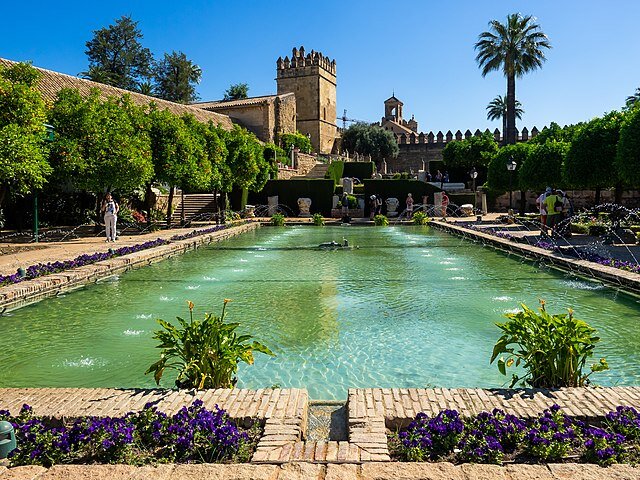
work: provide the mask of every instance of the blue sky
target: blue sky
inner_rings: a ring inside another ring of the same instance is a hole
[[[251,96],[275,93],[275,61],[279,55],[290,55],[292,47],[303,45],[336,59],[338,72],[338,113],[347,108],[349,117],[369,121],[379,120],[383,113],[383,102],[393,91],[404,103],[404,117],[414,114],[422,131],[470,130],[500,127],[499,122],[488,122],[485,107],[495,95],[506,92],[506,80],[497,72],[482,78],[475,62],[474,42],[492,18],[503,20],[508,13],[534,14],[554,45],[543,68],[517,81],[517,96],[526,112],[518,126],[543,126],[553,121],[564,124],[586,120],[621,107],[626,97],[640,86],[640,62],[638,58],[639,0],[564,0],[527,2],[503,0],[415,1],[396,2],[372,0],[274,1],[114,1],[6,2],[0,22],[0,56],[14,60],[32,60],[35,65],[74,75],[88,68],[84,43],[92,37],[92,31],[109,24],[122,15],[131,15],[138,23],[144,35],[143,43],[159,58],[165,52],[181,50],[204,70],[198,92],[203,100],[219,99],[231,83],[248,82]]]

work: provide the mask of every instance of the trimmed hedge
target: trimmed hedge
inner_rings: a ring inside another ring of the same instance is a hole
[[[365,216],[369,215],[368,200],[371,195],[380,195],[385,199],[393,197],[397,198],[400,202],[399,211],[404,210],[404,203],[408,193],[412,193],[415,204],[422,203],[422,197],[426,195],[430,204],[434,204],[434,193],[442,190],[428,183],[415,180],[409,180],[399,179],[395,180],[389,179],[368,179],[364,180],[365,200]]]
[[[299,211],[297,202],[298,198],[310,198],[312,201],[310,212],[312,213],[321,213],[328,218],[331,214],[332,200],[334,192],[334,181],[330,179],[291,179],[289,180],[269,180],[261,192],[249,192],[250,203],[255,204],[268,205],[267,197],[277,195],[279,203],[285,205],[289,208],[297,215]]]
[[[354,177],[359,179],[363,181],[367,179],[371,179],[375,170],[375,162],[344,162],[344,167],[342,175],[344,177]]]
[[[333,161],[328,167],[328,169],[324,177],[328,179],[333,179],[336,186],[340,184],[340,180],[343,176],[344,168],[344,161]]]

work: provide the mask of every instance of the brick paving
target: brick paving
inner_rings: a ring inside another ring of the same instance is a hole
[[[640,468],[628,465],[615,465],[605,468],[592,465],[570,464],[528,465],[512,465],[504,466],[465,464],[457,466],[449,463],[386,463],[372,462],[361,464],[315,464],[294,462],[280,465],[224,464],[161,465],[140,467],[121,465],[58,465],[47,469],[40,467],[18,467],[7,469],[0,467],[0,480],[194,480],[206,479],[211,480],[639,480]]]

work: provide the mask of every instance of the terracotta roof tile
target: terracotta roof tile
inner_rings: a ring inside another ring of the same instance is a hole
[[[138,105],[147,105],[154,101],[159,108],[168,110],[175,114],[180,115],[190,113],[198,120],[202,122],[212,121],[225,129],[230,130],[233,124],[228,116],[199,108],[193,105],[185,105],[172,102],[88,80],[49,70],[36,67],[42,75],[38,85],[45,101],[53,103],[56,98],[58,91],[64,88],[76,88],[83,95],[88,95],[92,89],[97,88],[103,98],[111,96],[121,96],[125,94],[129,94],[133,102]],[[7,59],[0,58],[0,65],[7,67],[17,63]]]
[[[215,101],[194,103],[192,106],[207,110],[211,109],[240,107],[256,105],[272,101],[279,97],[293,96],[293,93],[284,93],[286,94],[252,97],[244,99],[226,101],[222,100]]]

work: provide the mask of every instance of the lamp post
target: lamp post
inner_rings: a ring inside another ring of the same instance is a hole
[[[478,176],[478,173],[475,167],[475,165],[469,173],[470,177],[472,180],[472,189],[475,193],[476,189],[476,180]]]
[[[512,203],[512,187],[513,173],[517,166],[517,164],[513,159],[511,156],[509,161],[506,165],[508,171],[510,172],[509,177],[509,210],[511,211],[513,210]]]

